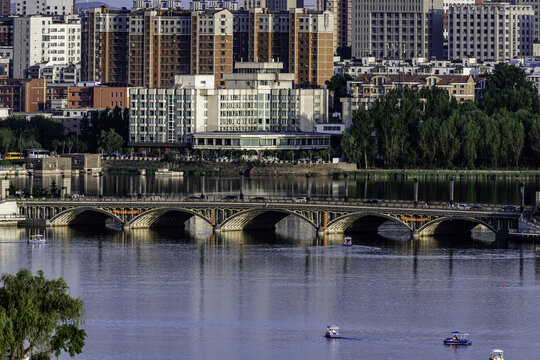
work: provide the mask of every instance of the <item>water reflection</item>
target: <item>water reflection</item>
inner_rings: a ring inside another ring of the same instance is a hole
[[[145,175],[106,174],[102,177],[82,174],[72,175],[70,184],[72,193],[97,196],[102,192],[105,196],[118,195],[128,195],[135,196],[139,194],[154,195],[175,195],[200,194],[202,190],[201,176],[186,174],[182,177]],[[345,190],[345,180],[326,176],[313,176],[310,181],[310,191],[313,196],[321,195],[343,199],[348,192],[350,198],[407,199],[413,200],[413,181],[408,179],[383,179],[349,176],[347,190]],[[524,179],[512,179],[474,178],[458,177],[455,182],[454,195],[455,202],[519,204],[518,184]],[[269,195],[278,196],[306,196],[307,192],[305,176],[249,177],[244,179],[242,192],[247,196]],[[419,180],[419,201],[448,201],[450,197],[449,181],[445,176]],[[242,181],[240,176],[208,176],[204,177],[204,192],[209,195],[239,195]],[[33,186],[42,187],[51,187],[53,179],[57,185],[62,184],[62,178],[59,174],[48,176],[21,176],[9,178],[12,182],[21,188]],[[540,182],[532,179],[526,179],[526,204],[535,204],[535,192],[540,190]]]

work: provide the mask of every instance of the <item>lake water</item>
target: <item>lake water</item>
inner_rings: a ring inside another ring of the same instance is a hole
[[[484,242],[467,238],[400,240],[398,229],[389,228],[386,233],[394,239],[377,236],[353,236],[354,247],[342,247],[339,238],[317,239],[300,223],[287,218],[276,233],[259,233],[213,236],[203,224],[192,222],[186,231],[169,229],[117,232],[103,228],[19,229],[0,229],[0,271],[13,273],[23,266],[35,271],[43,269],[48,277],[65,277],[73,294],[85,300],[87,340],[81,359],[344,359],[487,359],[490,348],[503,348],[507,359],[535,358],[540,351],[540,259],[534,245]],[[456,349],[442,345],[442,341],[453,329],[470,332],[473,342],[471,347]],[[327,324],[337,324],[348,339],[326,340],[323,336]],[[29,233],[44,231],[50,242],[45,245],[26,245]]]
[[[289,217],[282,221],[275,232],[237,233],[213,235],[208,226],[195,219],[184,229],[159,229],[118,232],[104,227],[30,228],[0,228],[0,272],[14,273],[24,266],[34,271],[42,269],[49,278],[65,277],[73,295],[85,300],[87,341],[81,359],[217,359],[221,360],[256,359],[487,359],[491,348],[503,348],[506,360],[536,358],[540,350],[540,255],[535,245],[486,241],[468,237],[434,238],[412,240],[398,227],[388,226],[380,231],[383,235],[353,235],[353,247],[342,247],[343,236],[317,238],[308,225]],[[456,182],[456,202],[518,202],[517,180],[491,182]],[[351,180],[349,191],[363,197],[412,198],[412,182],[364,182]],[[300,194],[305,178],[279,179],[249,179],[244,184],[245,194]],[[186,193],[199,191],[200,181],[196,176],[182,179],[149,180],[145,185],[146,192]],[[105,194],[130,194],[138,177],[108,175],[104,180]],[[234,193],[238,191],[239,179],[207,178],[206,192]],[[469,331],[474,345],[466,348],[445,347],[441,342],[453,330]],[[315,192],[342,196],[343,180],[320,178],[312,181]],[[421,200],[444,200],[448,184],[443,180],[424,185]],[[323,336],[328,324],[337,324],[348,339],[327,340]],[[74,179],[74,191],[95,191],[96,178]],[[43,232],[49,241],[46,245],[26,245],[30,233]],[[534,201],[535,182],[528,182],[528,203]],[[51,178],[40,179],[45,185]]]

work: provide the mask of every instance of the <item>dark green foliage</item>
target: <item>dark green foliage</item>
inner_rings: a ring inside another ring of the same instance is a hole
[[[488,78],[488,85],[482,101],[478,104],[472,102],[458,103],[454,98],[450,99],[447,92],[439,88],[424,89],[420,92],[400,89],[389,93],[372,105],[369,111],[362,110],[354,113],[352,126],[343,135],[342,146],[345,158],[362,166],[380,166],[388,168],[494,168],[540,167],[540,114],[540,100],[536,88],[527,80],[523,71],[515,66],[500,63]],[[374,159],[379,158],[379,162],[369,161],[370,155]]]
[[[344,75],[336,74],[329,80],[325,82],[328,89],[330,91],[333,98],[333,104],[330,104],[331,111],[341,111],[342,106],[341,105],[340,98],[347,96],[347,81],[352,80],[352,78],[349,74]]]
[[[0,357],[10,353],[13,359],[21,359],[33,352],[32,359],[50,359],[52,355],[58,356],[62,351],[66,351],[72,356],[81,353],[87,333],[79,328],[84,318],[84,307],[82,299],[73,299],[69,294],[69,289],[63,278],[52,280],[46,279],[40,270],[35,277],[26,269],[22,269],[15,275],[3,274],[1,278],[3,285],[0,289]]]
[[[86,116],[81,120],[81,137],[85,139],[85,144],[89,152],[97,152],[99,147],[104,145],[99,143],[102,139],[102,131],[104,131],[110,135],[109,130],[114,130],[115,133],[119,135],[122,140],[122,144],[119,147],[115,145],[119,150],[127,146],[129,127],[129,109],[121,109],[117,107],[114,109],[106,109],[102,111],[96,111],[92,113],[90,117]]]

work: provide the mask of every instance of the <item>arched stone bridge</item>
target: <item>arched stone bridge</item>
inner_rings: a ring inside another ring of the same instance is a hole
[[[416,237],[447,234],[467,233],[479,225],[499,236],[504,236],[518,228],[521,214],[518,210],[504,211],[502,205],[488,205],[473,207],[467,210],[450,207],[444,203],[414,206],[411,202],[387,201],[377,204],[354,201],[320,201],[296,202],[292,199],[265,198],[261,199],[254,198],[242,200],[207,200],[165,197],[127,198],[106,198],[97,198],[17,200],[20,215],[26,218],[25,224],[52,226],[65,226],[79,224],[113,223],[125,229],[164,226],[180,226],[193,216],[203,220],[216,231],[234,231],[258,229],[273,229],[278,222],[288,216],[295,216],[309,224],[319,233],[336,233],[376,231],[379,226],[388,221],[400,224],[411,231],[412,235]]]

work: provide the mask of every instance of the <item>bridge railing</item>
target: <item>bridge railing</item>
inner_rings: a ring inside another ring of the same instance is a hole
[[[202,197],[199,195],[155,195],[137,196],[139,195],[105,197],[95,196],[73,195],[71,197],[61,198],[20,199],[21,202],[36,200],[55,202],[78,202],[82,203],[93,202],[131,202],[135,203],[146,202],[191,202],[198,203],[202,202],[229,203],[233,204],[236,203],[284,204],[300,205],[308,204],[317,205],[330,205],[357,206],[373,208],[434,209],[451,209],[449,203],[440,201],[420,202],[415,206],[412,201],[402,200],[357,199],[349,198],[349,199],[325,196],[311,196],[308,202],[307,197],[273,196],[245,196],[242,198],[236,195],[221,195],[210,194]],[[515,213],[519,212],[519,207],[514,211],[503,211],[504,204],[487,204],[483,203],[471,205],[467,208],[461,209],[455,205],[452,210],[461,210],[465,212],[502,212]]]

